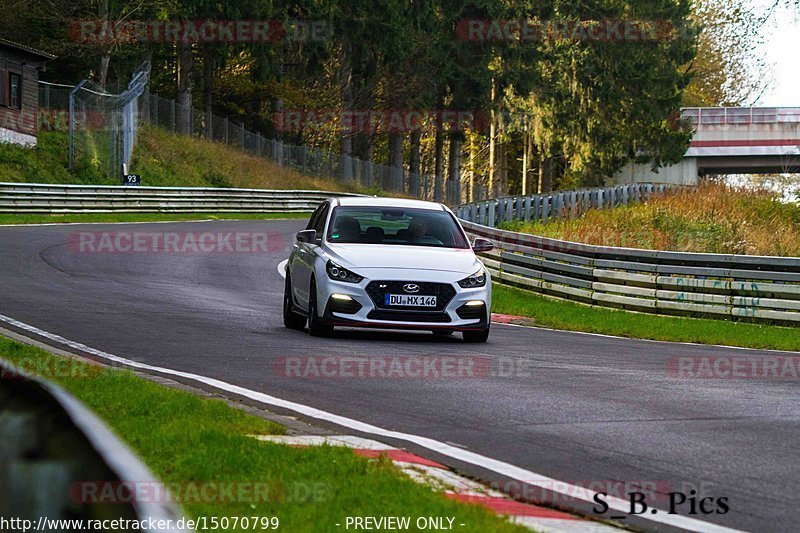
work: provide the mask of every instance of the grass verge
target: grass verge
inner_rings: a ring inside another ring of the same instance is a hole
[[[501,224],[502,228],[553,238],[596,245],[708,253],[790,256],[800,255],[800,203],[781,202],[774,193],[764,190],[737,188],[711,182],[692,188],[651,198],[647,202],[611,209],[592,209],[575,219],[561,219],[544,223],[528,223],[518,220]]]
[[[662,316],[589,306],[571,302],[547,298],[526,290],[495,284],[493,288],[492,311],[499,313],[531,317],[533,325],[557,329],[597,333],[627,337],[667,341],[725,345],[751,348],[800,351],[800,328],[708,319]]]
[[[192,517],[279,517],[281,529],[287,531],[335,531],[347,516],[453,516],[460,531],[525,531],[478,507],[456,503],[402,475],[389,460],[368,460],[347,449],[327,446],[301,449],[257,441],[244,435],[282,433],[282,427],[229,406],[222,401],[201,398],[186,392],[168,388],[140,378],[130,372],[71,361],[65,366],[64,359],[37,348],[0,337],[0,356],[22,369],[59,383],[92,409],[139,454],[161,480],[178,487],[206,482],[267,483],[269,497],[255,502],[252,497],[236,498],[231,502],[183,502],[184,511]]]
[[[309,218],[310,212],[300,213],[106,213],[42,214],[0,214],[0,225],[23,224],[86,223],[138,222],[187,221],[210,220],[251,220]]]
[[[131,171],[141,175],[144,186],[223,187],[281,189],[303,189],[352,192],[378,194],[377,190],[365,188],[353,183],[344,183],[329,177],[315,177],[278,165],[267,159],[225,144],[194,137],[181,136],[156,127],[144,125],[140,129],[131,162]],[[30,148],[8,143],[0,143],[0,182],[101,185],[120,185],[119,181],[107,177],[107,161],[101,157],[92,159],[86,150],[78,150],[73,170],[67,169],[68,147],[68,135],[66,131],[40,131],[36,147]]]

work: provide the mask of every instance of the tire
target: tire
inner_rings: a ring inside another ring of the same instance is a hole
[[[485,329],[474,331],[466,331],[462,332],[464,341],[470,343],[482,343],[487,342],[489,335],[490,331],[490,327],[488,325]]]
[[[315,282],[312,277],[310,288],[308,316],[308,328],[310,336],[319,337],[326,337],[331,335],[334,329],[325,319],[318,316],[317,311],[317,298]]]
[[[445,337],[453,335],[454,331],[455,330],[441,329],[437,329],[435,330],[431,330],[434,335],[434,336],[441,337]]]
[[[306,321],[306,317],[300,315],[294,311],[294,305],[292,299],[292,294],[290,277],[287,272],[285,283],[283,306],[283,321],[286,328],[297,330],[301,330],[305,327]]]

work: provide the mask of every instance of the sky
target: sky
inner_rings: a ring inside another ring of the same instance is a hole
[[[781,7],[776,9],[764,30],[764,42],[762,46],[768,64],[771,64],[773,82],[758,101],[756,105],[769,106],[800,107],[800,15],[788,7]],[[774,0],[753,0],[753,3],[763,6],[771,6]]]

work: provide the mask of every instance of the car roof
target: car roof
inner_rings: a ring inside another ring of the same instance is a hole
[[[399,207],[423,209],[441,211],[445,209],[441,203],[399,198],[377,197],[337,197],[333,199],[334,205],[349,206],[380,207]]]

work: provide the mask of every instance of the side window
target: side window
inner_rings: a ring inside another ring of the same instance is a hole
[[[316,224],[319,217],[324,208],[327,203],[321,205],[316,208],[309,220],[306,230],[311,229],[316,229]]]
[[[318,238],[322,238],[325,224],[327,216],[329,209],[329,205],[327,202],[323,207],[316,221],[312,228],[316,230]]]
[[[20,109],[22,108],[22,78],[20,74],[11,72],[9,75],[9,106],[13,108]]]

